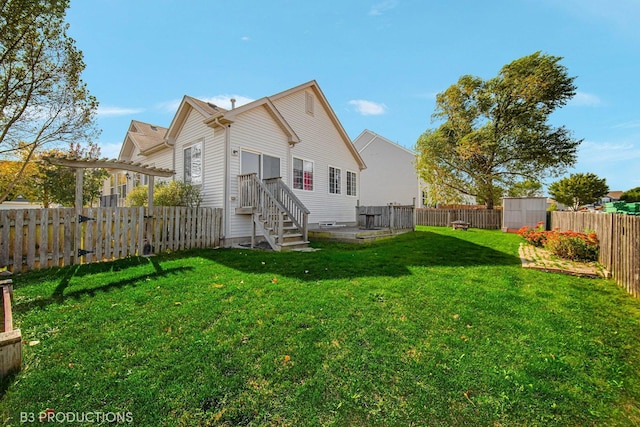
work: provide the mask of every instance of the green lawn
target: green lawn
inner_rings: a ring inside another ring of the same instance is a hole
[[[367,245],[315,244],[323,250],[310,253],[279,253],[231,249],[194,251],[31,273],[15,277],[14,317],[25,341],[23,371],[2,384],[0,422],[19,426],[21,413],[38,413],[50,407],[57,412],[129,412],[135,426],[185,425],[488,426],[631,426],[640,424],[640,304],[612,282],[521,269],[517,253],[520,237],[495,231],[453,231],[446,228],[422,227],[418,232]]]

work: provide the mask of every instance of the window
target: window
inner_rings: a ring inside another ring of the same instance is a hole
[[[356,196],[357,186],[357,176],[355,172],[353,172],[347,171],[347,195],[350,196]]]
[[[341,170],[333,167],[329,167],[329,193],[334,194],[341,194]]]
[[[281,178],[280,169],[280,158],[271,156],[264,154],[260,154],[243,150],[241,154],[241,174],[246,174],[255,173],[260,179]]]
[[[118,197],[121,199],[125,199],[127,195],[127,181],[129,174],[124,172],[120,172],[117,176],[117,189]]]
[[[313,190],[313,163],[310,161],[304,160],[297,158],[293,158],[293,188],[311,191]]]
[[[198,185],[202,184],[202,143],[200,142],[194,144],[189,147],[184,149],[184,182],[194,185]]]
[[[280,178],[280,158],[267,155],[263,155],[263,174],[262,179]]]

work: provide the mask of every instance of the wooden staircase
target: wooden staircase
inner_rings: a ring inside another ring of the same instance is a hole
[[[309,211],[279,177],[262,181],[258,179],[256,174],[239,175],[239,194],[241,207],[237,209],[236,213],[252,214],[253,227],[251,247],[253,247],[256,234],[258,228],[262,228],[264,237],[273,250],[280,251],[303,249],[308,247],[308,217]]]

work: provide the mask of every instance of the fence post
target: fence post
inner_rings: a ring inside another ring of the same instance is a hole
[[[82,214],[83,200],[83,196],[82,192],[83,188],[83,176],[84,168],[76,168],[76,177],[75,200],[75,222],[74,251],[73,255],[74,259],[74,264],[80,264],[81,260],[80,252],[81,248],[81,230],[80,215]]]
[[[11,306],[12,284],[12,280],[8,279],[0,281],[3,310],[4,317],[2,320],[2,331],[0,331],[0,353],[3,357],[0,357],[0,378],[4,378],[7,375],[21,369],[22,357],[22,342],[21,331],[13,328]]]

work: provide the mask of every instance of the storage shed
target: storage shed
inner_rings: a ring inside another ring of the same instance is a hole
[[[544,223],[545,229],[547,225],[547,214],[546,209],[547,205],[545,197],[505,197],[503,200],[503,215],[502,230],[506,232],[511,231],[516,231],[524,226],[534,227],[540,222]]]

